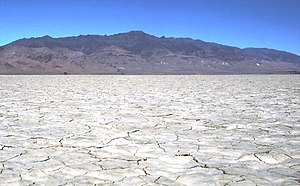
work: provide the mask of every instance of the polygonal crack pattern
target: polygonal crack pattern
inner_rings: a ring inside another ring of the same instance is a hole
[[[298,185],[300,176],[300,76],[258,75],[245,75],[243,76],[0,76],[0,183],[6,185],[173,185]]]

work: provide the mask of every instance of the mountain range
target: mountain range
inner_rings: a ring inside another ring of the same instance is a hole
[[[241,48],[229,46],[187,38],[158,37],[139,31],[132,31],[130,32],[111,35],[82,35],[74,37],[53,38],[49,36],[45,36],[36,38],[27,38],[21,39],[0,47],[0,74],[255,74],[300,73],[300,56],[288,52],[271,49],[261,48]]]

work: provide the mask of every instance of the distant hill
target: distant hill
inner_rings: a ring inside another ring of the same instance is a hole
[[[243,49],[187,38],[179,38],[157,37],[145,33],[140,31],[132,31],[127,33],[122,33],[108,36],[94,35],[82,35],[74,37],[54,38],[47,36],[37,38],[21,39],[4,46],[0,47],[0,74],[62,74],[66,73],[71,74],[234,74],[257,73],[300,73],[300,56],[290,53],[271,49],[259,48],[247,48]]]

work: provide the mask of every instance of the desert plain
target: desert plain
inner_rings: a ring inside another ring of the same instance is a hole
[[[2,75],[0,79],[0,185],[205,185],[300,185],[300,75],[188,75],[184,76],[170,75],[105,76],[11,76]]]

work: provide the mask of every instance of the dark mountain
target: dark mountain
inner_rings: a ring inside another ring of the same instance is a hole
[[[92,35],[82,35],[75,37],[54,38],[47,36],[37,38],[21,39],[4,46],[0,47],[0,74],[62,74],[65,72],[73,74],[177,74],[231,74],[254,73],[300,73],[300,56],[290,53],[271,49],[259,48],[248,48],[242,49],[234,47],[185,38],[156,37],[140,31],[132,31],[132,32],[117,34],[108,36]]]

